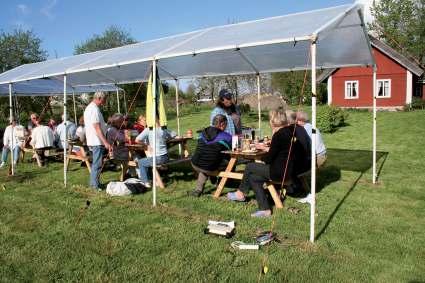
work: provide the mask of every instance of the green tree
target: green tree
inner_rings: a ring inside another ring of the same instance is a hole
[[[74,54],[79,54],[91,52],[113,48],[122,46],[134,43],[137,41],[131,36],[129,32],[125,31],[120,28],[116,26],[110,26],[100,35],[95,34],[92,38],[88,39],[83,43],[75,46]]]
[[[423,67],[425,66],[425,0],[382,0],[373,4],[371,8],[371,12],[374,17],[374,21],[368,26],[379,38],[383,40],[392,47],[408,57],[415,59],[416,62]]]
[[[18,29],[10,33],[0,31],[0,72],[3,72],[25,64],[33,63],[46,60],[47,56],[47,52],[41,48],[41,39],[36,36],[33,31],[25,31]],[[40,112],[46,104],[48,98],[43,98],[21,97],[15,101],[15,107],[16,113],[21,114],[24,116],[31,111]],[[7,121],[9,114],[9,100],[3,99],[0,103],[0,121]],[[20,118],[24,119],[27,117],[22,117]]]

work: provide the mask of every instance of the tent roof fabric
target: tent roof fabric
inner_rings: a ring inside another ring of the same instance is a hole
[[[228,25],[219,26],[116,48],[24,65],[8,71],[0,75],[0,84],[50,77],[61,77],[66,74],[68,83],[72,86],[85,85],[128,83],[147,80],[153,60],[157,60],[159,75],[163,80],[171,79],[244,74],[266,73],[305,69],[310,67],[309,55],[311,41],[317,41],[317,68],[332,68],[344,66],[361,66],[374,64],[370,49],[369,39],[366,34],[359,4],[352,4],[305,12]]]
[[[58,80],[46,79],[38,79],[34,80],[26,81],[14,83],[12,87],[12,94],[20,96],[63,96],[63,82]],[[122,91],[122,89],[114,85],[99,85],[95,86],[87,86],[67,87],[67,93],[71,94],[73,93],[77,94],[88,93],[98,91]],[[5,85],[0,85],[0,96],[9,96],[9,86],[4,84]]]

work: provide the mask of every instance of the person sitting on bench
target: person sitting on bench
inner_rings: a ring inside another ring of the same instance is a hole
[[[227,117],[221,114],[219,114],[214,117],[212,122],[213,126],[210,126],[202,130],[199,137],[197,147],[191,161],[193,169],[198,172],[198,176],[195,190],[189,193],[193,196],[198,197],[202,194],[206,182],[209,177],[217,175],[219,171],[225,168],[228,162],[226,159],[227,155],[223,154],[222,151],[231,149],[232,136],[228,133],[223,131],[227,128]]]
[[[157,121],[156,130],[156,164],[159,165],[169,162],[167,161],[169,160],[167,146],[167,142],[171,137],[170,132],[166,129],[162,129],[159,125],[159,121]],[[151,188],[151,184],[147,175],[149,168],[153,167],[153,160],[152,156],[138,159],[138,168],[137,173],[139,178],[147,188]],[[146,128],[136,137],[135,142],[141,144],[148,144],[152,147],[154,139],[153,130],[154,129]]]
[[[251,214],[252,217],[267,217],[271,216],[271,208],[265,191],[263,187],[264,183],[271,180],[281,183],[285,175],[285,181],[289,180],[294,168],[293,155],[290,154],[291,142],[294,130],[294,125],[288,125],[286,114],[282,111],[270,111],[269,115],[270,119],[270,124],[272,131],[272,136],[270,148],[261,143],[256,146],[259,149],[269,151],[262,160],[266,163],[250,163],[246,166],[239,189],[235,192],[228,193],[227,198],[233,201],[245,201],[246,196],[251,188],[255,192],[255,196],[259,207],[259,210]]]
[[[44,166],[46,161],[45,150],[51,149],[53,147],[54,143],[54,135],[52,130],[47,126],[41,124],[40,117],[38,117],[35,121],[35,128],[32,129],[31,139],[30,144],[32,145],[36,152],[39,158],[40,164],[38,165],[43,166]]]

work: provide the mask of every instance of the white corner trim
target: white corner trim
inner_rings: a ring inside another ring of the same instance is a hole
[[[411,104],[412,102],[412,83],[413,79],[412,78],[412,73],[408,70],[407,69],[406,80],[406,104]]]
[[[329,77],[327,81],[327,91],[328,97],[327,102],[328,100],[328,105],[331,105],[332,103],[332,75],[330,76]]]

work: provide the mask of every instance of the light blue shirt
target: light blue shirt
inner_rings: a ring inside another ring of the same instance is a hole
[[[316,132],[316,138],[317,136],[316,143],[316,154],[321,155],[326,153],[326,148],[323,141],[321,134],[319,129],[317,127]],[[305,123],[304,127],[311,140],[312,136],[312,124],[309,123]]]
[[[167,146],[167,142],[171,137],[170,132],[157,127],[156,130],[156,156],[160,156],[164,155],[168,153]],[[153,130],[149,130],[149,128],[145,128],[136,138],[137,142],[138,141],[144,142],[150,145],[153,145],[154,136],[153,135]]]
[[[224,131],[225,132],[229,133],[231,135],[235,135],[235,128],[233,120],[231,116],[232,115],[227,114],[223,109],[219,107],[215,107],[212,111],[210,117],[210,125],[213,126],[213,120],[216,115],[221,114],[227,117],[227,126]]]

